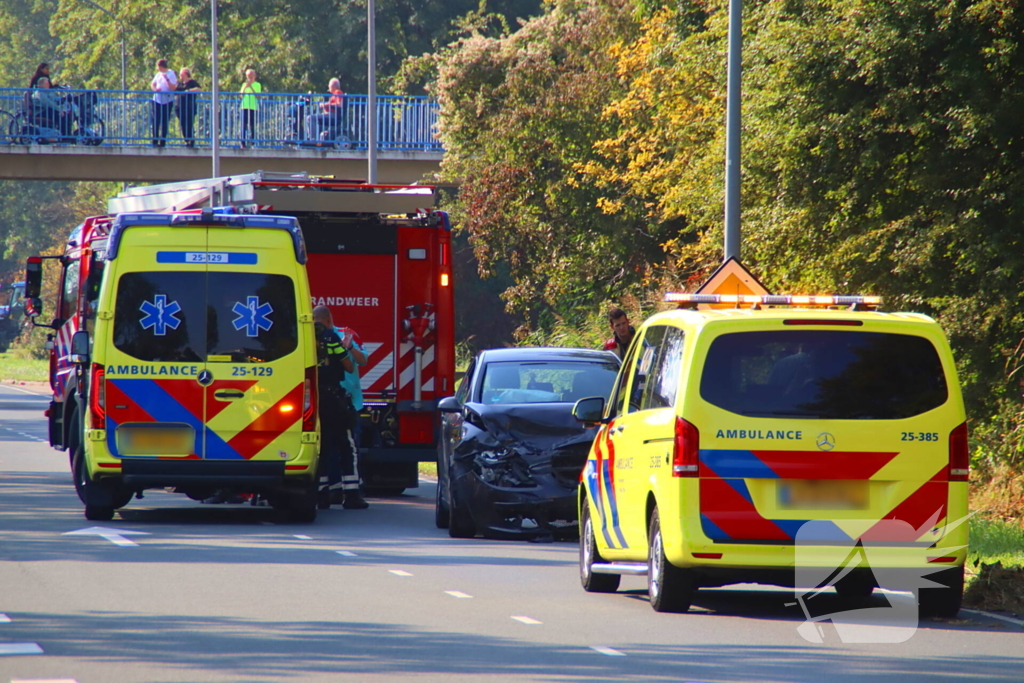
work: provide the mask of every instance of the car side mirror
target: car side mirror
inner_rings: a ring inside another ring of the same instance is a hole
[[[90,353],[90,341],[88,333],[84,330],[79,330],[72,335],[71,344],[70,362],[78,364],[88,364]]]
[[[605,399],[602,397],[589,397],[578,400],[573,409],[573,416],[576,420],[584,423],[597,424],[604,422],[604,417]]]
[[[440,400],[437,405],[438,410],[443,413],[458,413],[462,411],[462,406],[455,396],[450,396]]]
[[[42,257],[35,256],[29,258],[26,263],[25,282],[25,288],[24,295],[27,300],[36,299],[41,295],[42,281]]]
[[[28,317],[33,319],[41,315],[43,311],[43,305],[41,299],[38,297],[27,297],[24,299],[25,305],[25,315]]]

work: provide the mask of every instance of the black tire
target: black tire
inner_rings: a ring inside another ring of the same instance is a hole
[[[658,511],[656,507],[652,515],[649,534],[648,569],[648,588],[650,603],[653,609],[658,612],[685,612],[689,610],[693,598],[694,588],[690,571],[673,566],[665,556]]]
[[[438,529],[445,529],[449,528],[450,518],[450,513],[442,485],[441,478],[439,475],[436,487],[435,502],[435,524]]]
[[[918,600],[920,617],[928,618],[942,618],[951,619],[956,617],[961,607],[964,588],[964,570],[962,565],[926,575],[925,579],[941,584],[942,588],[919,588]]]
[[[834,585],[837,595],[847,599],[865,599],[870,596],[876,586],[873,578],[866,575],[848,575]]]
[[[78,128],[75,132],[76,142],[88,146],[98,146],[102,144],[105,138],[105,123],[101,117],[93,115],[90,125],[83,128]]]
[[[290,494],[271,497],[270,501],[272,506],[283,514],[285,521],[290,523],[305,524],[314,522],[317,517],[319,506],[318,490],[315,485],[305,492],[297,494]]]
[[[449,520],[448,532],[451,538],[473,538],[476,534],[475,523],[461,500],[455,483],[449,477],[448,488],[448,498]]]
[[[376,497],[396,497],[402,495],[406,489],[403,487],[372,487],[365,490],[366,495]]]
[[[591,566],[596,562],[604,562],[597,548],[592,521],[589,510],[589,502],[584,499],[580,521],[579,556],[579,564],[581,584],[586,592],[612,593],[617,591],[622,577],[617,574],[594,574]]]

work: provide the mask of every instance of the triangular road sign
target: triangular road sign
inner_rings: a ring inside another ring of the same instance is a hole
[[[754,275],[734,257],[730,257],[696,290],[696,294],[719,294],[764,296],[771,294]],[[700,304],[697,309],[735,308],[735,304]]]

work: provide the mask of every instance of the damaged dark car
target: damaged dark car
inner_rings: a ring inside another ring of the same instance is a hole
[[[526,538],[534,541],[576,537],[577,529],[576,489],[596,430],[575,420],[571,410],[578,399],[595,396],[608,397],[621,362],[614,354],[603,351],[563,348],[513,348],[482,351],[472,362],[455,395],[441,400],[438,407],[442,413],[435,523],[455,538],[471,538],[478,534],[494,538]]]

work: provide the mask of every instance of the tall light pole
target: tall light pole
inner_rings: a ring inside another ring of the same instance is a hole
[[[377,184],[377,142],[376,119],[375,42],[375,0],[368,0],[367,7],[368,39],[368,85],[367,118],[368,172],[368,184]]]
[[[726,150],[724,261],[733,258],[739,260],[740,254],[741,233],[740,220],[741,215],[740,200],[741,174],[741,114],[742,22],[741,0],[729,0],[727,95]]]
[[[218,55],[217,0],[210,0],[211,12],[211,131],[211,149],[212,177],[216,178],[220,176],[219,129],[219,96],[218,73]]]
[[[84,2],[112,18],[118,26],[120,34],[121,50],[121,90],[126,92],[126,50],[124,25],[118,17],[92,0],[81,0]]]

